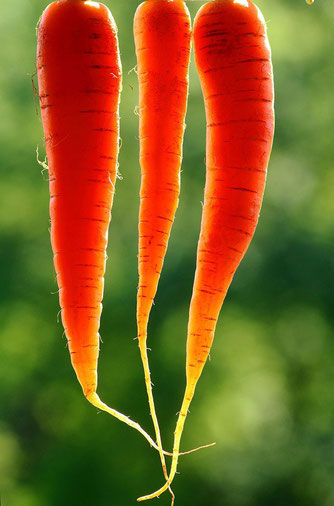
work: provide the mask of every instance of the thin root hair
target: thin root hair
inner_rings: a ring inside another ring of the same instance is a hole
[[[36,151],[36,158],[39,165],[44,168],[41,171],[42,176],[45,181],[48,181],[48,179],[45,179],[44,176],[44,171],[49,170],[49,168],[47,162],[47,155],[45,155],[45,157],[43,161],[42,162],[39,158],[39,147],[37,144]]]
[[[35,69],[30,75],[33,92],[33,98],[35,109],[36,116],[37,116],[40,121],[41,121],[40,114],[39,116],[39,111],[36,100],[38,96],[38,90],[35,84],[34,79],[37,73],[37,69],[35,67]]]
[[[129,75],[133,72],[135,72],[137,75],[138,73],[137,63],[135,66],[128,71],[128,75]]]

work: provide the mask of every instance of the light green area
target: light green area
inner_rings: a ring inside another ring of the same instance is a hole
[[[259,227],[248,254],[236,274],[220,318],[211,355],[200,382],[184,432],[183,450],[216,440],[216,447],[182,458],[174,488],[177,495],[176,506],[328,506],[334,505],[334,288],[334,71],[334,12],[332,0],[317,0],[311,8],[301,0],[262,0],[258,2],[267,21],[274,63],[276,95],[276,135]],[[48,185],[36,160],[36,146],[44,158],[42,125],[36,114],[31,78],[35,68],[36,35],[34,29],[46,2],[37,0],[13,0],[0,3],[0,316],[0,492],[3,506],[132,506],[138,496],[160,487],[163,480],[157,455],[138,434],[104,414],[98,414],[84,399],[71,366],[61,324],[57,322],[58,304],[49,238]],[[153,434],[135,337],[135,301],[137,281],[137,222],[139,198],[138,117],[133,113],[139,99],[137,82],[132,29],[137,1],[115,0],[110,6],[118,26],[124,74],[121,114],[122,147],[119,162],[123,180],[118,180],[111,227],[101,333],[103,340],[100,362],[100,394],[109,404],[133,417]],[[203,196],[205,133],[202,96],[192,57],[191,84],[184,151],[181,200],[149,329],[150,355],[155,395],[165,447],[171,449],[172,434],[184,387],[185,338]],[[202,2],[188,2],[193,17]],[[160,506],[171,504],[167,493],[158,501]]]

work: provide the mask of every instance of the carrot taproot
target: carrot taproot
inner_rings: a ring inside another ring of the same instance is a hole
[[[188,81],[191,39],[190,14],[183,0],[147,0],[138,7],[134,21],[134,36],[136,49],[139,86],[139,111],[140,123],[139,128],[141,179],[139,221],[139,246],[138,261],[139,281],[137,297],[137,324],[139,347],[143,364],[148,398],[158,446],[162,448],[161,437],[153,397],[147,351],[147,330],[150,313],[157,288],[179,199],[180,187],[180,172],[182,160],[182,149],[188,93]],[[160,451],[162,465],[167,478],[165,459]]]
[[[116,178],[119,137],[119,116],[118,112],[122,77],[116,26],[110,11],[100,3],[82,0],[58,0],[47,7],[42,16],[38,32],[37,63],[40,104],[49,168],[51,239],[58,285],[62,319],[68,343],[72,364],[85,396],[96,407],[107,412],[139,431],[154,448],[159,449],[152,438],[134,421],[103,403],[97,394],[97,367],[99,351],[99,329],[102,306],[107,240]]]
[[[179,447],[185,421],[196,387],[211,348],[218,316],[234,274],[247,250],[256,228],[262,202],[268,164],[272,145],[274,128],[273,93],[273,77],[270,47],[267,37],[265,21],[259,9],[249,0],[216,0],[204,5],[197,13],[194,24],[194,40],[195,62],[199,74],[205,105],[207,128],[206,180],[201,228],[197,252],[197,263],[188,323],[186,370],[186,388],[175,431],[172,464],[169,478],[164,486],[156,492],[138,499],[143,500],[158,496],[170,486],[177,469]]]

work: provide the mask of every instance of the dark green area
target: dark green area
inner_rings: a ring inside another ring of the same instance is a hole
[[[332,0],[319,0],[310,8],[301,0],[261,0],[260,6],[268,23],[275,71],[277,129],[259,228],[247,255],[235,277],[220,318],[211,355],[200,382],[184,432],[183,450],[216,440],[217,446],[182,458],[174,485],[178,506],[334,506],[334,284],[334,72],[334,12]],[[49,237],[48,185],[36,160],[36,146],[40,145],[40,157],[44,157],[41,121],[36,115],[30,74],[35,71],[35,26],[46,2],[42,0],[11,0],[0,4],[0,488],[3,506],[135,506],[137,496],[153,491],[164,483],[157,455],[138,434],[105,414],[99,414],[85,401],[71,367],[61,324],[57,322],[58,304]],[[138,97],[132,33],[132,22],[137,1],[115,0],[110,6],[118,26],[124,74],[122,105],[120,169],[123,179],[118,181],[111,228],[101,334],[103,338],[99,367],[101,396],[108,404],[133,417],[153,434],[136,341],[135,302],[137,281],[137,220],[139,200],[138,119],[134,112]],[[165,447],[171,449],[172,435],[183,392],[187,314],[191,292],[203,194],[205,137],[204,114],[199,82],[192,61],[191,84],[184,151],[181,200],[150,324],[149,347],[155,395]],[[188,2],[193,16],[202,3]],[[171,504],[167,493],[158,501],[160,506]]]

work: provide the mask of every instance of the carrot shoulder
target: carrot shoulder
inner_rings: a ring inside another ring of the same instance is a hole
[[[69,346],[72,364],[85,395],[90,402],[99,408],[110,413],[142,433],[152,446],[156,446],[154,442],[138,424],[102,403],[97,394],[97,367],[99,351],[99,329],[102,306],[107,241],[115,184],[119,134],[119,117],[118,113],[121,85],[121,67],[115,23],[109,10],[101,4],[77,0],[60,0],[49,5],[43,13],[38,33],[37,62],[41,112],[49,166],[51,239],[58,285],[62,319]]]
[[[264,192],[267,167],[272,146],[274,127],[273,96],[273,76],[270,51],[264,19],[257,7],[250,1],[217,0],[206,4],[199,10],[194,23],[194,42],[195,60],[201,83],[205,104],[207,127],[206,150],[206,180],[201,228],[197,254],[197,263],[188,324],[186,371],[187,380],[185,393],[175,432],[172,466],[168,482],[158,491],[138,500],[154,498],[168,488],[176,473],[181,436],[188,411],[195,389],[211,348],[218,316],[234,274],[247,250],[256,229]]]

